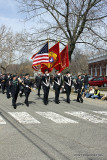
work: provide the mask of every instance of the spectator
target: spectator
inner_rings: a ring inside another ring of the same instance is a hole
[[[95,91],[93,87],[91,86],[89,87],[89,91],[90,92],[86,93],[85,97],[88,98],[92,98],[90,97],[94,95],[94,91]]]
[[[84,89],[88,90],[87,89],[88,87],[88,76],[89,75],[85,74],[84,81]]]
[[[96,98],[100,99],[100,92],[98,86],[95,87],[94,95],[91,96],[91,98],[95,99]]]

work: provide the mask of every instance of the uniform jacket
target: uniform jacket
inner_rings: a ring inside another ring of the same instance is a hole
[[[43,89],[45,87],[50,87],[50,76],[44,75],[42,77],[42,85]]]
[[[32,83],[30,79],[26,79],[25,77],[24,82],[25,86],[24,87],[24,92],[27,93],[31,92],[31,90],[32,89],[28,88],[32,86]]]
[[[54,77],[54,89],[61,88],[62,84],[62,77],[57,75]]]
[[[67,87],[71,88],[72,84],[72,81],[71,77],[65,76],[64,77],[64,86],[66,90]]]
[[[10,85],[11,89],[10,87],[12,95],[20,93],[19,92],[19,82],[16,78],[16,80],[12,80]]]
[[[2,77],[1,80],[1,84],[2,86],[6,86],[6,77]]]

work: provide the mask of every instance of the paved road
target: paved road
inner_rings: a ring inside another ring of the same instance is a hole
[[[0,93],[0,160],[107,160],[107,104],[105,101],[97,100],[85,99],[83,104],[75,102],[76,97],[74,93],[71,96],[71,103],[67,104],[65,101],[65,94],[60,94],[60,99],[61,103],[58,105],[54,103],[54,92],[51,91],[49,97],[49,103],[47,106],[43,105],[42,99],[37,97],[36,93],[32,92],[29,99],[30,103],[30,107],[26,107],[24,103],[24,95],[21,99],[20,96],[17,101],[17,110],[13,109],[11,105],[11,99],[6,99],[6,96]],[[40,96],[43,97],[43,95]]]

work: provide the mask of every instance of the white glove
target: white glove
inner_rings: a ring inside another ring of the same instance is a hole
[[[30,86],[26,85],[27,88]]]

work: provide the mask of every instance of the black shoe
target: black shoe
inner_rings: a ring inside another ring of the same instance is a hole
[[[27,102],[26,106],[29,107],[29,104]]]
[[[80,102],[83,103],[83,99],[81,99]]]
[[[54,103],[58,104],[60,103],[56,102]]]
[[[77,102],[80,102],[78,99]]]
[[[44,105],[47,105],[49,103],[44,103]]]
[[[16,105],[13,105],[13,108],[16,109]]]

